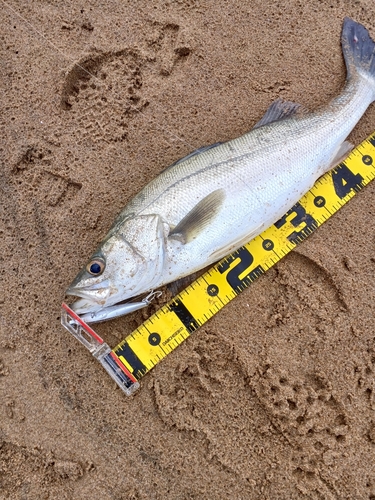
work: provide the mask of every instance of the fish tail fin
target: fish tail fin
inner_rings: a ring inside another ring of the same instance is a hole
[[[345,17],[343,25],[341,43],[348,74],[348,79],[358,74],[369,82],[373,92],[373,100],[375,100],[375,43],[372,39],[367,29],[362,25],[347,17]]]

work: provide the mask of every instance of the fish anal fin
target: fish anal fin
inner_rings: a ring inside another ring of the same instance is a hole
[[[340,146],[335,155],[329,164],[324,166],[325,167],[321,167],[320,171],[320,175],[322,175],[336,166],[346,159],[346,158],[350,152],[354,147],[354,145],[348,141],[344,141]]]
[[[348,141],[344,141],[340,146],[340,147],[332,161],[330,168],[331,168],[342,162],[348,155],[354,147],[352,143]]]
[[[195,205],[189,213],[173,228],[168,237],[176,239],[184,244],[189,242],[196,238],[209,224],[217,215],[221,207],[225,197],[224,190],[219,188],[208,195]]]
[[[307,112],[307,110],[297,103],[290,101],[285,101],[279,97],[278,99],[271,103],[265,114],[255,125],[253,129],[284,119],[297,114],[302,114]]]

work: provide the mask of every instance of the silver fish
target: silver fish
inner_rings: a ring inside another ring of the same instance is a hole
[[[198,150],[166,169],[131,200],[117,218],[102,242],[67,290],[67,294],[82,297],[71,306],[79,314],[90,314],[102,318],[106,317],[106,308],[111,307],[111,318],[115,315],[113,306],[195,272],[218,260],[259,234],[274,223],[298,201],[313,185],[318,178],[341,161],[353,146],[345,140],[367,108],[375,99],[375,45],[366,28],[350,19],[345,17],[342,33],[342,47],[347,69],[347,79],[342,92],[327,105],[313,112],[307,112],[298,104],[278,100],[271,104],[265,115],[250,132],[238,138]],[[117,314],[123,314],[126,307],[122,303]]]

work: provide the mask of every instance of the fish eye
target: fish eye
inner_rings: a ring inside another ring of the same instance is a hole
[[[87,264],[86,268],[89,273],[94,276],[98,276],[99,275],[104,271],[105,265],[104,261],[103,261],[99,259],[94,259]]]

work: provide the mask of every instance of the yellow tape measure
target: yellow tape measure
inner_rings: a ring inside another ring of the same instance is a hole
[[[129,394],[140,385],[136,382],[184,341],[197,329],[206,322],[256,279],[263,274],[329,218],[375,177],[375,133],[356,148],[345,161],[319,179],[297,204],[292,207],[281,219],[247,244],[222,260],[190,285],[148,319],[111,351],[107,344],[100,343],[100,356],[90,349],[125,392]],[[64,305],[64,313],[73,317],[71,310]],[[87,335],[86,325],[80,322]],[[64,326],[72,330],[71,322],[69,327],[63,322]]]

